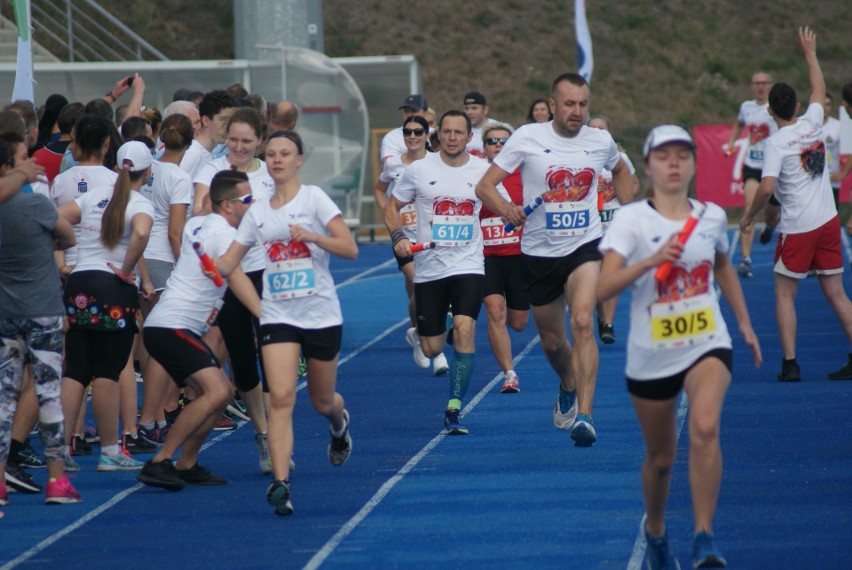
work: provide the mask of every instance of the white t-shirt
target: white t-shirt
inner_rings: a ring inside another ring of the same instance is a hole
[[[106,249],[100,239],[103,214],[113,195],[113,187],[91,188],[75,200],[81,211],[80,236],[77,245],[77,262],[72,273],[90,270],[106,271],[112,274],[113,270],[108,266],[108,262],[119,267],[123,264],[132,231],[132,218],[137,215],[145,215],[153,220],[154,212],[152,204],[138,192],[131,191],[124,218],[124,233],[117,246],[111,250]]]
[[[192,180],[200,167],[213,159],[213,155],[197,140],[193,139],[191,145],[185,152],[180,164],[180,168],[186,172]]]
[[[395,155],[390,157],[384,162],[383,169],[380,175],[380,180],[388,184],[387,192],[387,196],[390,197],[397,182],[405,170],[409,165],[402,162],[402,155]],[[413,203],[408,203],[400,210],[400,214],[402,222],[402,229],[406,237],[415,244],[416,242],[416,209]]]
[[[415,254],[415,283],[427,282],[455,275],[466,274],[484,274],[483,240],[479,219],[481,204],[475,193],[475,187],[489,167],[487,161],[471,156],[463,166],[452,167],[444,163],[440,153],[433,153],[407,167],[394,188],[393,195],[403,203],[415,201],[417,225],[417,242],[435,242],[438,247]]]
[[[562,137],[554,131],[552,122],[527,124],[519,128],[509,139],[501,152],[494,160],[494,164],[509,173],[520,167],[524,192],[524,203],[528,204],[541,195],[545,202],[527,218],[521,242],[522,252],[528,255],[544,257],[565,257],[581,246],[600,237],[602,232],[597,206],[597,193],[598,177],[604,169],[613,170],[621,157],[611,134],[603,130],[585,126],[573,137]]]
[[[57,207],[74,200],[79,196],[94,188],[105,187],[113,189],[118,176],[116,172],[101,165],[85,166],[76,165],[61,173],[56,176],[50,189],[49,197]],[[66,265],[75,265],[77,257],[77,245],[65,250]],[[80,225],[74,225],[73,229],[75,234],[76,242],[80,244]]]
[[[175,263],[174,255],[168,238],[170,207],[176,204],[186,204],[190,209],[192,198],[192,186],[190,176],[177,165],[155,161],[152,165],[152,173],[148,180],[140,189],[140,193],[151,201],[154,208],[154,221],[144,255],[146,258]]]
[[[235,241],[246,246],[260,245],[266,267],[263,277],[261,324],[287,324],[305,329],[319,329],[343,324],[342,313],[329,267],[330,253],[315,244],[290,240],[290,224],[299,225],[313,233],[328,235],[327,225],[337,216],[342,216],[341,211],[320,187],[302,185],[296,196],[288,204],[276,209],[271,206],[269,197],[252,204],[242,219]]]
[[[402,127],[398,127],[388,132],[383,138],[381,145],[381,159],[385,161],[388,157],[401,155],[407,151],[402,131]]]
[[[823,130],[825,137],[828,171],[830,175],[840,170],[840,142],[841,124],[839,120],[833,117],[829,117],[823,125]],[[832,181],[830,185],[834,188],[840,188],[842,181]]]
[[[607,230],[618,209],[621,205],[617,197],[612,179],[612,170],[604,169],[598,177],[598,207],[603,233]],[[621,158],[625,163],[632,177],[635,173],[635,167],[625,152],[620,153]]]
[[[763,177],[777,177],[774,194],[781,203],[781,219],[777,230],[783,233],[805,233],[821,226],[838,214],[833,199],[826,162],[826,150],[822,125],[824,110],[821,104],[811,103],[804,114],[794,124],[783,127],[766,141],[763,170]]]
[[[706,211],[686,243],[682,257],[677,261],[665,282],[659,284],[654,277],[655,270],[648,270],[631,285],[630,331],[628,340],[626,376],[638,380],[660,379],[682,372],[710,349],[731,348],[731,339],[719,307],[714,285],[714,266],[716,253],[726,253],[728,246],[726,213],[718,206],[708,202]],[[669,237],[683,228],[685,220],[671,220],[658,213],[646,199],[623,206],[601,242],[600,249],[604,254],[611,249],[624,257],[626,266],[632,265],[656,253]],[[698,203],[691,199],[694,211]]]
[[[743,125],[749,142],[743,163],[750,168],[761,169],[763,164],[765,140],[771,135],[777,132],[778,128],[774,119],[768,112],[768,102],[761,105],[754,100],[742,102],[738,116],[738,121]]]
[[[182,238],[181,253],[173,271],[169,277],[160,300],[145,320],[144,326],[178,329],[188,329],[202,336],[216,319],[227,284],[217,287],[214,282],[203,274],[199,260],[192,246],[193,242],[201,243],[206,253],[212,258],[219,257],[225,253],[231,244],[237,232],[221,215],[212,213],[206,216],[194,217],[187,221]]]
[[[247,172],[253,198],[257,201],[269,198],[274,192],[274,182],[269,173],[266,163],[258,159],[254,159],[258,162],[258,168],[251,172]],[[216,173],[222,170],[229,170],[231,166],[226,155],[212,160],[201,166],[197,171],[193,183],[202,184],[209,188],[211,182]],[[251,249],[242,260],[241,267],[246,273],[265,269],[265,255],[261,247],[257,246]]]

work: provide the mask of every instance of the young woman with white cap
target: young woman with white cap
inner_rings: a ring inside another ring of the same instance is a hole
[[[648,567],[654,569],[680,568],[669,547],[664,518],[677,446],[676,420],[680,390],[685,389],[689,403],[689,474],[695,521],[693,555],[694,568],[727,566],[713,535],[713,521],[722,474],[722,459],[719,438],[721,407],[732,376],[732,343],[720,310],[715,285],[719,286],[737,320],[744,343],[753,351],[756,367],[762,362],[758,340],[751,325],[741,287],[728,257],[727,219],[724,210],[713,204],[703,204],[687,197],[695,171],[695,145],[688,133],[676,125],[657,126],[649,133],[644,148],[645,170],[652,182],[653,198],[622,206],[599,247],[604,254],[597,294],[601,302],[628,288],[632,289],[631,322],[627,353],[626,382],[643,432],[647,450],[642,475],[646,512],[644,530],[648,548]]]
[[[142,468],[142,463],[131,458],[121,447],[118,435],[119,397],[118,377],[128,360],[137,328],[138,294],[135,270],[146,246],[153,221],[153,206],[138,191],[150,175],[152,156],[147,146],[136,140],[121,145],[117,155],[120,172],[114,186],[102,185],[95,187],[59,208],[60,215],[72,224],[79,224],[77,262],[66,283],[64,298],[69,327],[66,339],[66,370],[62,386],[62,405],[65,416],[66,441],[73,432],[88,385],[93,382],[93,408],[101,445],[98,471],[132,470]]]

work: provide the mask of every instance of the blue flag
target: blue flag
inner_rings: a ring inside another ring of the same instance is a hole
[[[575,26],[577,43],[578,63],[578,73],[585,78],[587,82],[590,82],[593,69],[592,41],[586,17],[585,6],[584,0],[575,0]]]

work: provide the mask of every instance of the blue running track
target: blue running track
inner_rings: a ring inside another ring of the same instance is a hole
[[[0,568],[100,569],[215,568],[640,568],[645,545],[638,539],[643,513],[639,475],[644,447],[623,380],[628,299],[621,299],[615,323],[617,343],[601,347],[594,417],[600,441],[591,449],[574,448],[567,432],[554,429],[551,413],[558,384],[540,349],[532,320],[524,333],[511,333],[521,387],[520,394],[499,394],[502,378],[488,346],[484,310],[478,323],[476,370],[463,413],[470,436],[444,437],[442,420],[449,380],[416,367],[403,335],[407,325],[403,284],[387,245],[362,245],[358,261],[335,261],[333,268],[345,316],[339,385],[352,417],[353,455],[343,467],[332,467],[327,460],[328,423],[313,411],[304,390],[299,393],[295,417],[297,470],[291,476],[295,515],[278,518],[264,499],[269,478],[260,473],[250,424],[230,433],[214,433],[201,457],[204,465],[231,480],[227,486],[187,488],[177,494],[137,484],[133,473],[96,473],[96,455],[79,458],[84,470],[70,476],[84,498],[83,504],[45,507],[42,495],[12,494],[0,520]],[[800,287],[798,349],[803,381],[795,385],[775,382],[781,357],[774,314],[772,246],[754,245],[754,279],[742,282],[764,355],[764,367],[755,371],[750,353],[741,344],[733,317],[726,313],[735,342],[735,376],[723,414],[724,477],[716,523],[716,535],[732,569],[852,568],[852,382],[830,382],[825,375],[846,362],[847,340],[813,278]],[[692,526],[684,429],[666,518],[673,548],[683,568],[689,568]],[[46,472],[33,473],[44,484]],[[849,291],[849,270],[843,278]]]

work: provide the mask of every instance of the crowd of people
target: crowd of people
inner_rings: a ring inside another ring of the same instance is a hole
[[[137,74],[120,79],[105,97],[81,104],[53,94],[39,110],[17,100],[0,113],[0,358],[0,504],[7,504],[9,489],[31,494],[43,491],[24,467],[47,467],[47,503],[74,503],[83,499],[64,473],[81,469],[74,457],[92,452],[91,442],[99,442],[98,471],[134,471],[142,483],[175,491],[187,485],[224,485],[228,479],[199,464],[200,447],[214,429],[235,429],[235,418],[252,422],[260,471],[273,477],[264,495],[279,516],[292,514],[293,416],[298,378],[305,373],[311,404],[329,423],[328,459],[336,467],[346,462],[353,448],[349,410],[336,385],[344,319],[329,268],[331,256],[356,259],[359,248],[338,207],[321,188],[299,181],[305,146],[295,128],[299,110],[289,101],[269,104],[239,85],[202,94],[179,89],[163,112],[143,107],[145,80]],[[755,99],[742,105],[725,152],[732,152],[741,130],[749,132],[743,174],[745,201],[739,266],[728,259],[727,215],[720,207],[690,198],[697,147],[689,133],[678,125],[658,125],[647,134],[641,162],[651,186],[641,200],[635,166],[612,136],[609,118],[591,114],[591,86],[575,72],[554,79],[549,97],[532,101],[526,124],[517,127],[491,118],[487,97],[477,90],[462,95],[460,108],[437,115],[420,93],[402,102],[403,124],[386,135],[380,150],[383,169],[374,191],[408,295],[406,335],[416,366],[450,378],[443,423],[448,435],[469,434],[462,410],[476,363],[475,323],[485,305],[489,346],[503,374],[502,394],[520,392],[509,329],[524,330],[531,314],[556,383],[552,420],[580,449],[594,446],[599,436],[592,415],[601,343],[614,344],[616,301],[622,291],[631,290],[626,382],[648,450],[641,475],[647,515],[644,528],[650,569],[679,567],[668,543],[664,516],[677,444],[675,426],[678,396],[684,390],[689,397],[689,469],[695,519],[693,557],[695,568],[726,566],[712,531],[722,469],[719,439],[722,402],[733,375],[732,339],[720,309],[717,285],[734,314],[742,340],[760,367],[762,358],[737,275],[750,279],[753,221],[774,196],[760,242],[779,232],[775,258],[777,317],[784,356],[779,381],[801,380],[795,349],[795,297],[799,281],[814,273],[852,344],[852,305],[843,289],[836,187],[851,168],[837,161],[837,129],[824,115],[830,102],[817,58],[815,33],[804,27],[798,37],[810,73],[810,106],[801,117],[793,88],[760,71],[751,78]],[[852,351],[847,363],[829,378],[852,379]],[[37,423],[44,459],[27,442]],[[143,382],[143,408],[136,410],[137,367]],[[84,423],[90,393],[94,428]],[[130,90],[131,102],[113,111],[113,105]],[[852,106],[851,83],[844,90],[844,104]]]

